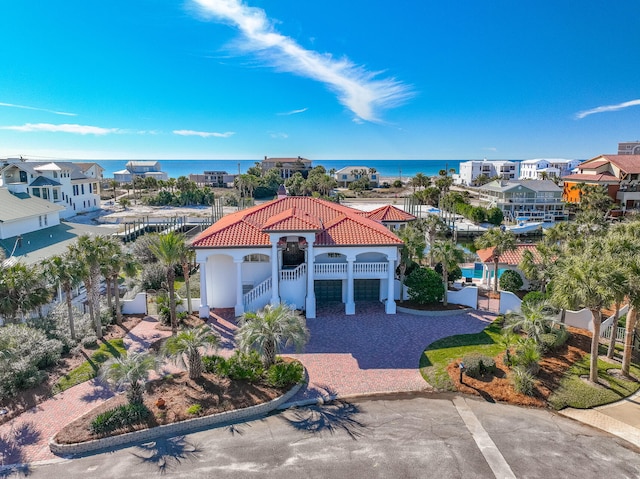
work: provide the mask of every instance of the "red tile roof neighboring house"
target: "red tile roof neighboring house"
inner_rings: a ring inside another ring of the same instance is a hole
[[[595,168],[609,162],[616,166],[626,173],[640,173],[640,155],[601,155],[599,156],[581,163],[578,167],[580,169],[587,168],[585,169]]]
[[[516,266],[521,262],[523,253],[528,250],[532,252],[534,256],[534,261],[539,262],[541,259],[535,244],[518,244],[516,250],[503,253],[500,257],[500,263],[512,266]],[[493,252],[495,248],[494,247],[490,247],[479,250],[476,252],[483,263],[493,263],[494,259]]]
[[[316,231],[315,246],[335,245],[340,246],[373,245],[394,246],[402,245],[402,241],[379,222],[362,216],[360,211],[328,201],[309,197],[285,197],[225,216],[197,236],[191,244],[196,248],[212,248],[270,246],[269,231]]]
[[[573,174],[562,177],[562,181],[577,182],[586,182],[590,181],[595,182],[608,182],[617,183],[620,181],[617,177],[612,174],[608,172],[606,172],[599,174],[593,174],[583,173]]]
[[[369,212],[364,215],[368,218],[383,222],[406,222],[416,220],[415,216],[404,211],[392,205],[386,205]]]

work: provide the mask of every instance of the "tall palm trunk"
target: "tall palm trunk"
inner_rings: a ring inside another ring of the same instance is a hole
[[[76,339],[75,331],[75,327],[73,317],[72,304],[72,300],[71,293],[72,295],[72,290],[70,286],[66,286],[64,289],[65,291],[67,308],[69,325],[70,335],[72,340]]]
[[[493,289],[494,293],[498,293],[498,271],[499,261],[499,257],[494,260],[494,285]]]
[[[447,307],[448,303],[448,272],[446,268],[443,263],[443,281],[444,285],[443,306]]]
[[[615,310],[614,319],[611,326],[612,330],[610,340],[607,356],[609,359],[613,359],[615,349],[617,332],[617,327],[620,308],[620,303],[616,302],[615,306]]]
[[[630,305],[627,315],[626,324],[626,331],[622,364],[622,373],[626,376],[630,376],[630,367],[634,333],[637,321],[637,309],[632,305]]]
[[[170,318],[172,330],[172,335],[176,336],[177,332],[177,318],[176,311],[175,288],[175,273],[173,265],[170,265],[167,269],[167,277],[169,294],[170,306]]]
[[[188,363],[189,378],[193,380],[200,378],[202,375],[202,360],[199,352],[196,350],[188,356]]]
[[[601,310],[597,309],[598,310],[591,310],[593,325],[593,334],[591,346],[590,369],[589,381],[596,383],[598,382],[598,355],[601,320]]]
[[[122,325],[122,314],[120,306],[120,294],[119,289],[117,283],[117,274],[113,280],[116,287],[115,288],[115,293],[114,298],[115,302],[116,320],[116,324],[120,326]]]
[[[185,284],[187,295],[187,299],[188,315],[192,315],[192,306],[190,286],[190,263],[183,263],[183,275],[185,280]]]

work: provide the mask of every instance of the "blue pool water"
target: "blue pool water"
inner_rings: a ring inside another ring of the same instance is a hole
[[[469,277],[473,278],[478,279],[482,278],[482,269],[466,268],[461,268],[463,278]],[[499,278],[506,269],[504,268],[500,269],[499,267],[498,272],[498,276]],[[493,273],[493,269],[492,267],[489,269],[491,277]]]

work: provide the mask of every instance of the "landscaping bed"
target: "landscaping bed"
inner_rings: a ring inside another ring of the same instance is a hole
[[[589,370],[590,333],[580,329],[567,327],[571,334],[567,342],[560,348],[547,352],[539,362],[540,370],[537,374],[532,395],[526,395],[515,391],[509,377],[512,370],[504,362],[505,348],[499,343],[500,328],[495,322],[480,333],[447,337],[431,344],[423,354],[420,365],[421,371],[426,380],[436,388],[446,390],[457,390],[464,393],[478,395],[489,401],[500,401],[523,406],[560,408],[569,407],[589,408],[615,401],[631,394],[640,388],[640,383],[632,378],[624,378],[619,374],[620,364],[599,359],[600,384],[594,385],[586,381]],[[477,352],[495,359],[496,371],[475,379],[464,373],[461,385],[459,364],[464,356],[471,352]],[[640,368],[633,365],[630,372],[638,378],[640,374]]]
[[[283,395],[289,388],[276,388],[260,383],[223,378],[211,373],[205,373],[199,380],[190,380],[186,372],[148,382],[143,402],[151,412],[150,418],[145,422],[115,431],[112,435],[116,435],[166,424],[171,424],[193,418],[215,414],[226,411],[241,409],[267,402]],[[93,419],[99,414],[126,403],[126,395],[120,394],[97,407],[89,413],[66,426],[57,434],[55,440],[61,444],[71,444],[93,440],[101,437],[90,433],[90,427]],[[164,407],[158,407],[159,399],[164,401]]]
[[[468,306],[456,304],[448,303],[446,306],[441,303],[428,303],[422,304],[414,301],[406,300],[402,302],[396,302],[397,306],[408,309],[413,309],[423,311],[458,311],[470,309]]]
[[[4,409],[8,412],[0,416],[0,424],[5,422],[34,407],[56,394],[54,387],[64,377],[90,359],[96,351],[97,348],[82,348],[77,350],[76,354],[66,354],[53,366],[44,370],[46,375],[45,380],[35,387],[21,391],[16,396],[0,398],[0,409]],[[112,324],[105,328],[103,341],[98,343],[103,344],[107,341],[122,338],[142,320],[142,316],[131,316],[123,316],[123,326]]]

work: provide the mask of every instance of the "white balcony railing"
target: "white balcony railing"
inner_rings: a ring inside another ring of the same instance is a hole
[[[280,270],[280,281],[294,281],[305,275],[306,275],[306,263],[303,263],[294,269],[290,270]]]
[[[388,262],[371,262],[359,263],[355,262],[353,266],[354,266],[354,275],[367,274],[386,274],[388,270]]]
[[[347,271],[347,263],[316,263],[314,266],[314,272],[315,276],[327,276],[342,275],[346,275]]]
[[[272,287],[272,278],[270,277],[243,295],[243,303],[246,309],[253,305],[253,303],[261,297],[270,292]]]

